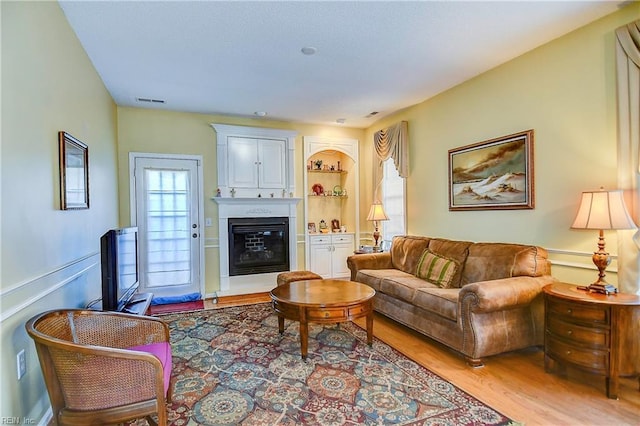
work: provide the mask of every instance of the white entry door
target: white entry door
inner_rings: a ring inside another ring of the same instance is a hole
[[[196,293],[203,294],[202,261],[204,248],[201,227],[202,198],[201,193],[202,177],[201,158],[130,153],[130,163],[132,180],[131,189],[132,222],[139,229],[140,287],[139,291],[153,293],[155,297],[168,297]]]

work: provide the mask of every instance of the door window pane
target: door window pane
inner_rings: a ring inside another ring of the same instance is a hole
[[[183,285],[191,282],[190,269],[191,245],[189,175],[189,171],[163,170],[145,169],[146,212],[147,252],[146,282],[148,287]]]

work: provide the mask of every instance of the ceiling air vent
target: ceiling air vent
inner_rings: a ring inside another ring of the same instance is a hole
[[[370,112],[367,116],[364,117],[366,118],[370,118],[378,114],[380,112],[376,111],[372,111],[374,112]]]
[[[145,98],[137,97],[136,100],[138,102],[153,103],[164,104],[165,102],[165,100],[155,99],[149,98]]]

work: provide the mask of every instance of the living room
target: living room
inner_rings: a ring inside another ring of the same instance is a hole
[[[130,224],[129,152],[185,153],[203,156],[205,217],[217,218],[217,205],[209,199],[216,193],[216,134],[209,124],[216,123],[295,130],[297,134],[295,177],[300,197],[305,164],[300,147],[303,135],[360,140],[360,205],[372,204],[371,156],[373,133],[402,120],[409,122],[410,175],[407,181],[407,233],[471,241],[513,242],[543,246],[550,251],[554,278],[573,283],[589,283],[596,273],[590,258],[598,240],[595,232],[570,230],[582,191],[618,187],[619,171],[616,90],[615,30],[639,18],[640,3],[635,2],[420,103],[384,117],[365,129],[117,106],[56,2],[2,2],[2,207],[1,352],[1,417],[41,419],[49,404],[35,350],[23,327],[27,319],[40,312],[61,307],[82,307],[100,295],[99,238],[107,229]],[[523,210],[451,212],[447,205],[447,150],[529,129],[535,130],[535,209]],[[87,210],[61,211],[58,200],[58,164],[57,131],[66,130],[89,145],[91,207]],[[205,229],[205,293],[211,295],[220,289],[216,225]],[[607,232],[607,246],[612,253],[619,253],[619,238],[631,238],[632,232]],[[25,349],[27,371],[20,381],[16,380],[16,354]],[[370,233],[371,224],[365,220],[366,209],[360,209],[360,227]],[[617,284],[616,262],[607,271],[608,280]],[[299,256],[297,269],[305,269],[304,259]],[[305,223],[298,222],[298,234],[304,234]]]

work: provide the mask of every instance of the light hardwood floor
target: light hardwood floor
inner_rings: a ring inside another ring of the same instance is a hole
[[[485,366],[475,369],[467,366],[461,355],[377,313],[374,320],[374,335],[378,338],[473,396],[509,417],[528,426],[539,425],[549,426],[572,425],[580,426],[595,425],[609,426],[618,425],[640,425],[640,393],[637,379],[625,378],[621,380],[618,401],[606,398],[604,379],[576,371],[569,371],[567,378],[545,373],[543,365],[543,351],[538,347],[485,358]],[[237,305],[270,301],[268,293],[248,296],[220,299],[217,304],[205,303],[205,308]],[[364,328],[364,319],[355,322]]]

